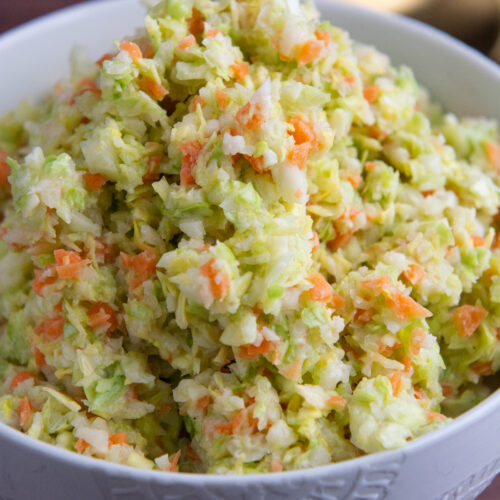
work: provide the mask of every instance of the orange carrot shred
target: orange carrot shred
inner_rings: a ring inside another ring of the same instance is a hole
[[[464,305],[457,308],[454,313],[453,316],[454,321],[461,336],[466,337],[471,336],[481,324],[488,314],[485,308],[481,306]]]
[[[90,447],[90,444],[81,438],[77,440],[74,446],[76,451],[80,454],[83,454],[86,449]]]
[[[34,350],[34,356],[35,362],[38,367],[41,367],[46,366],[46,360],[44,355],[35,345]]]
[[[424,271],[419,267],[415,265],[412,264],[402,273],[404,277],[410,284],[414,286],[421,282],[425,275]]]
[[[318,273],[310,273],[308,277],[308,281],[313,285],[308,291],[311,300],[323,302],[330,302],[333,298],[333,293],[332,289],[330,285],[322,274]]]
[[[204,30],[204,24],[203,17],[201,13],[197,8],[192,8],[192,17],[188,19],[188,28],[190,33],[196,37],[202,34]]]
[[[234,73],[234,77],[239,81],[244,81],[249,72],[249,63],[244,61],[240,62],[238,62],[233,64],[230,66]]]
[[[37,380],[36,376],[32,373],[27,371],[21,371],[14,375],[9,385],[10,391],[13,391],[18,385],[27,380],[31,378],[32,379],[36,382]]]
[[[401,388],[402,382],[402,372],[398,370],[390,377],[390,381],[392,389],[393,395],[396,396],[399,394]]]
[[[143,55],[141,50],[138,45],[133,42],[131,42],[127,40],[124,40],[120,45],[120,49],[129,53],[130,57],[135,61],[136,61],[143,58]]]
[[[32,415],[32,409],[29,401],[27,397],[24,397],[20,400],[17,412],[20,424],[23,426],[29,421]]]
[[[127,435],[125,432],[119,432],[109,437],[108,443],[109,447],[110,447],[114,445],[124,445],[122,444],[129,445]]]
[[[298,67],[302,67],[311,62],[318,59],[324,47],[324,44],[316,40],[310,40],[312,41],[305,42],[300,49],[299,54],[297,59]]]
[[[422,328],[416,327],[411,333],[411,342],[410,351],[412,355],[418,355],[424,343],[427,336],[425,332]]]
[[[180,459],[181,454],[181,450],[179,450],[171,457],[170,462],[168,467],[168,471],[171,472],[176,472],[179,459]]]
[[[207,395],[198,399],[196,403],[196,406],[199,408],[205,409],[206,408],[210,405],[210,397]]]
[[[98,66],[102,68],[105,60],[112,60],[114,56],[112,53],[105,53],[100,57],[96,63]]]
[[[477,361],[473,363],[472,363],[470,367],[472,371],[478,375],[483,376],[489,375],[492,374],[492,363],[491,361],[487,362]]]
[[[379,94],[380,88],[378,85],[371,85],[373,86],[366,87],[363,91],[363,93],[365,100],[369,102],[370,104],[374,103],[377,99]]]
[[[180,175],[180,181],[181,185],[192,185],[196,184],[195,178],[192,174],[192,169],[196,164],[200,153],[203,147],[201,143],[197,141],[186,143],[180,145],[179,148],[182,154],[182,165]]]
[[[2,150],[0,150],[0,186],[9,187],[10,187],[10,185],[8,179],[11,173],[10,168],[6,160],[7,160],[7,156],[8,156],[6,152]]]
[[[332,39],[332,35],[328,31],[320,30],[315,30],[315,35],[317,39],[324,42],[325,46],[327,46],[331,43]]]
[[[287,160],[288,160],[290,164],[295,165],[300,169],[304,169],[306,166],[308,155],[311,148],[310,143],[303,143],[294,146],[291,148],[287,156]]]
[[[138,81],[139,88],[147,94],[156,101],[160,101],[168,94],[168,90],[160,83],[159,83],[154,79],[150,77],[143,77]]]
[[[89,307],[87,311],[88,321],[88,325],[93,328],[99,327],[104,325],[108,325],[106,330],[108,333],[113,331],[117,328],[118,324],[118,319],[115,311],[109,304],[101,302],[95,302]]]
[[[296,144],[309,143],[313,144],[317,140],[314,131],[314,126],[309,122],[305,120],[299,115],[296,115],[291,118],[290,123],[294,129],[291,134],[294,138]]]
[[[345,400],[342,396],[338,395],[332,395],[328,397],[327,402],[328,405],[337,406],[341,406],[341,407],[345,406]]]
[[[470,237],[472,241],[474,247],[484,247],[486,244],[485,238],[482,237],[477,235],[471,235]]]
[[[212,259],[200,267],[201,274],[209,279],[211,292],[214,298],[224,298],[227,294],[229,289],[230,283],[230,278],[226,273],[221,271],[217,268],[215,259]]]
[[[99,174],[93,174],[89,172],[87,172],[83,174],[83,178],[88,187],[93,191],[99,191],[102,187],[107,181],[107,180],[103,175]]]
[[[227,107],[229,98],[225,92],[219,89],[215,89],[215,97],[218,107],[222,110],[223,110]]]
[[[486,142],[485,145],[486,154],[489,161],[493,168],[498,172],[500,172],[500,144],[493,142]]]

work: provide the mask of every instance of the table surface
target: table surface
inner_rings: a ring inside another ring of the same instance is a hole
[[[84,1],[82,0],[0,0],[0,33],[15,26],[34,18],[38,17],[51,11]],[[477,500],[500,500],[500,474],[494,482]]]

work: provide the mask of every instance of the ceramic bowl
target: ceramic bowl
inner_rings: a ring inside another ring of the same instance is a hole
[[[0,500],[168,500],[225,500],[328,499],[335,500],[472,500],[486,487],[500,470],[500,390],[487,399],[440,430],[417,439],[402,449],[380,453],[313,469],[252,476],[221,476],[158,472],[131,468],[89,458],[34,440],[0,423]],[[500,120],[500,68],[473,50],[436,30],[402,17],[378,13],[326,0],[317,3],[324,17],[350,31],[355,39],[372,44],[390,55],[394,64],[404,63],[413,68],[418,78],[446,108],[458,114],[483,115]],[[13,108],[25,97],[35,98],[48,91],[57,79],[67,73],[69,51],[73,45],[84,45],[95,58],[112,47],[111,41],[132,33],[141,22],[144,12],[137,0],[108,0],[83,4],[29,23],[0,37],[0,60],[2,64],[0,83],[0,113]]]

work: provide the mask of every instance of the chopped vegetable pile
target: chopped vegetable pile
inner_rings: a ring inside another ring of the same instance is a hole
[[[406,67],[393,68],[387,56],[351,40],[346,32],[320,19],[312,4],[289,0],[165,0],[150,8],[142,30],[93,63],[79,50],[73,53],[71,77],[56,84],[51,95],[36,105],[25,103],[0,119],[0,200],[3,217],[0,232],[0,420],[37,439],[86,455],[143,468],[189,472],[232,473],[274,472],[316,466],[396,447],[441,426],[485,397],[491,392],[482,379],[500,369],[500,216],[500,148],[496,123],[483,119],[459,119],[434,105]]]

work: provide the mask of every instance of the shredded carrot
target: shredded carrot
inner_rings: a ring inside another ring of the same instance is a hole
[[[240,346],[238,353],[238,355],[242,358],[250,360],[256,360],[260,354],[264,355],[270,353],[275,349],[276,345],[272,342],[264,339],[259,346],[256,346],[251,344]]]
[[[215,99],[218,106],[221,110],[223,110],[227,107],[229,98],[225,92],[219,89],[215,89]]]
[[[50,266],[43,270],[34,270],[35,277],[32,283],[32,288],[35,293],[40,296],[43,296],[43,290],[45,286],[52,284],[57,280],[56,272],[54,266]]]
[[[327,246],[331,251],[335,251],[339,249],[344,248],[350,242],[354,235],[354,232],[351,231],[351,232],[340,234],[334,239],[328,242]]]
[[[327,404],[333,406],[341,406],[341,407],[345,406],[345,400],[342,396],[338,395],[330,395],[327,400]]]
[[[160,155],[154,155],[149,157],[148,156],[147,165],[147,173],[143,177],[143,181],[147,182],[151,182],[157,180],[159,176],[159,170],[163,157]]]
[[[421,282],[425,275],[424,271],[419,267],[412,264],[402,273],[404,277],[410,284],[414,286]]]
[[[405,295],[399,290],[392,296],[386,296],[386,302],[387,306],[396,316],[401,322],[409,319],[421,319],[429,317],[433,314],[432,313],[409,296]]]
[[[244,128],[251,131],[259,129],[262,125],[264,121],[264,117],[262,113],[261,106],[257,104],[253,106],[253,114],[251,105],[249,101],[247,104],[240,108],[236,114],[236,119],[239,124]]]
[[[386,305],[396,316],[401,322],[409,319],[420,319],[429,317],[433,314],[410,297],[406,295],[398,288],[392,284],[392,281],[388,275],[382,275],[378,277],[363,281],[362,285],[369,289],[376,291],[384,295],[386,299]]]
[[[364,325],[371,321],[372,318],[375,313],[375,311],[372,307],[367,309],[357,309],[355,313],[353,318],[353,322],[360,325]]]
[[[401,342],[397,341],[391,346],[379,341],[377,343],[379,351],[382,354],[386,357],[391,357],[394,352],[394,351],[398,349],[402,346]]]
[[[82,269],[88,265],[90,261],[86,259],[82,260],[80,255],[76,252],[62,249],[54,250],[54,255],[56,262],[56,269],[58,277],[62,279],[78,278],[79,275]]]
[[[57,313],[56,315],[43,321],[42,323],[35,327],[34,331],[37,335],[41,335],[48,341],[55,341],[63,335],[64,329],[65,319]]]
[[[215,259],[212,259],[200,267],[201,274],[209,279],[211,292],[214,298],[224,298],[228,294],[230,283],[230,279],[228,275],[217,268]]]
[[[91,92],[97,96],[100,97],[102,93],[100,89],[97,87],[97,83],[95,80],[84,78],[77,83],[76,87],[78,90],[73,96],[69,104],[74,104],[75,98],[80,96],[87,92]]]
[[[8,156],[6,152],[2,150],[0,150],[0,186],[9,187],[10,187],[10,185],[8,179],[11,173],[10,168],[6,160],[7,160],[7,156]]]
[[[34,350],[34,356],[35,362],[38,367],[41,367],[46,366],[46,360],[44,355],[35,345]]]
[[[210,405],[210,397],[207,395],[198,399],[196,403],[196,406],[199,408],[205,409],[206,408]]]
[[[322,274],[318,273],[310,273],[308,277],[308,281],[313,285],[308,291],[311,300],[323,302],[330,302],[333,298],[333,293],[332,289],[330,285]]]
[[[93,191],[99,191],[102,187],[107,181],[106,177],[100,174],[93,174],[89,172],[87,172],[83,174],[83,176],[84,180],[88,187]]]
[[[489,161],[493,167],[497,172],[500,172],[500,144],[493,142],[486,142],[485,145],[486,154]]]
[[[120,45],[120,49],[129,53],[130,57],[135,61],[136,61],[143,58],[143,55],[141,50],[138,45],[133,42],[131,42],[127,40],[124,40]]]
[[[162,84],[157,82],[154,78],[148,77],[143,77],[138,81],[139,88],[147,94],[152,98],[157,101],[161,101],[168,93],[168,91]]]
[[[369,161],[365,163],[365,170],[368,171],[373,171],[376,167],[377,164],[376,163],[372,161]]]
[[[362,177],[360,176],[348,176],[347,179],[347,181],[351,184],[354,189],[358,189],[362,182]]]
[[[115,257],[115,251],[114,246],[102,241],[95,240],[95,255],[99,257],[99,262],[108,262]]]
[[[332,35],[328,31],[320,30],[319,29],[315,31],[315,35],[317,39],[324,42],[325,46],[327,46],[328,47],[332,40]]]
[[[105,61],[108,60],[112,60],[114,56],[112,53],[105,53],[100,57],[96,63],[98,66],[102,68]]]
[[[398,370],[390,377],[390,381],[392,389],[393,395],[396,396],[398,395],[401,389],[402,381],[402,372]]]
[[[190,106],[189,108],[191,112],[195,112],[197,108],[199,104],[201,108],[202,107],[205,105],[205,100],[202,96],[198,95],[194,96],[190,104]]]
[[[336,310],[342,309],[345,305],[345,298],[338,294],[334,293],[333,292],[331,302],[333,306],[334,306]]]
[[[412,364],[411,359],[407,356],[405,356],[402,361],[405,368],[404,369],[405,372],[408,373],[411,371]]]
[[[249,63],[244,61],[240,62],[238,62],[233,64],[230,66],[234,73],[234,77],[239,81],[244,81],[249,72]]]
[[[123,445],[123,444],[127,445],[129,444],[127,436],[128,435],[124,432],[119,432],[109,437],[108,443],[109,447],[113,446],[114,445]]]
[[[204,30],[204,22],[203,17],[201,13],[197,8],[192,8],[192,17],[188,19],[188,28],[190,33],[196,37],[202,34]]]
[[[31,378],[36,383],[37,379],[35,375],[33,373],[26,371],[22,371],[14,375],[9,385],[10,391],[13,391],[18,385]]]
[[[486,246],[486,243],[485,238],[482,237],[477,235],[472,235],[470,236],[474,247],[482,247]]]
[[[454,321],[461,336],[466,337],[471,336],[481,324],[488,314],[485,308],[481,306],[464,305],[457,308],[454,313],[453,316]]]
[[[291,118],[290,123],[294,129],[291,133],[295,140],[295,144],[299,144],[308,143],[314,144],[316,140],[313,124],[305,120],[299,115],[295,115]]]
[[[422,328],[417,327],[412,330],[411,335],[411,340],[410,351],[412,355],[418,355],[424,343],[427,336],[425,332]]]
[[[433,411],[428,411],[427,414],[427,418],[429,422],[436,421],[443,421],[447,419],[447,417],[440,413]]]
[[[186,446],[185,451],[187,457],[191,460],[195,462],[199,462],[201,461],[199,456],[192,446],[188,443]]]
[[[299,54],[297,59],[298,67],[302,67],[311,62],[318,59],[325,45],[319,41],[315,40],[311,40],[304,43],[300,49]]]
[[[205,32],[205,36],[210,38],[214,38],[221,32],[217,29],[210,29]]]
[[[302,372],[302,368],[303,362],[300,358],[296,358],[294,361],[280,370],[281,375],[291,380],[296,381],[300,379]]]
[[[478,375],[483,376],[484,376],[492,374],[492,362],[485,362],[477,361],[473,363],[472,363],[470,367],[472,371]]]
[[[443,396],[446,397],[452,396],[454,393],[454,388],[452,385],[443,383],[444,384],[441,384]]]
[[[203,147],[201,143],[197,141],[186,143],[180,145],[179,148],[182,154],[182,165],[180,175],[180,185],[192,185],[196,184],[195,178],[192,174],[192,169],[196,164],[200,153]]]
[[[101,302],[96,302],[91,305],[87,310],[88,320],[88,325],[93,328],[99,327],[107,324],[107,333],[114,331],[118,325],[118,320],[117,315],[115,311],[109,304]]]
[[[273,472],[282,472],[283,470],[283,466],[280,461],[276,459],[272,459],[271,466],[272,473]]]
[[[423,400],[428,399],[427,393],[421,388],[417,386],[413,386],[414,394],[415,398],[419,400]]]
[[[133,271],[135,275],[133,279],[129,282],[132,289],[136,288],[153,275],[156,269],[157,257],[156,253],[153,249],[148,249],[134,256],[123,253],[120,254],[122,262],[125,268]]]
[[[290,164],[295,165],[300,169],[304,169],[306,167],[308,155],[311,148],[311,143],[306,143],[299,144],[292,147],[288,153],[287,158]]]
[[[23,426],[30,420],[30,419],[33,413],[32,410],[30,403],[27,397],[24,397],[20,400],[17,412],[19,421],[22,427]]]
[[[320,248],[320,243],[318,233],[315,231],[313,231],[313,235],[311,239],[309,240],[313,242],[313,245],[311,251],[314,252],[318,249]]]
[[[90,447],[90,444],[81,438],[77,440],[74,446],[76,451],[80,454],[83,454],[86,449]]]
[[[178,462],[180,458],[181,454],[181,450],[179,450],[171,457],[169,465],[167,470],[170,472],[176,472],[177,470]]]
[[[369,102],[370,104],[374,103],[377,99],[379,94],[380,88],[378,85],[371,85],[373,86],[366,87],[363,91],[363,93],[365,100]]]

